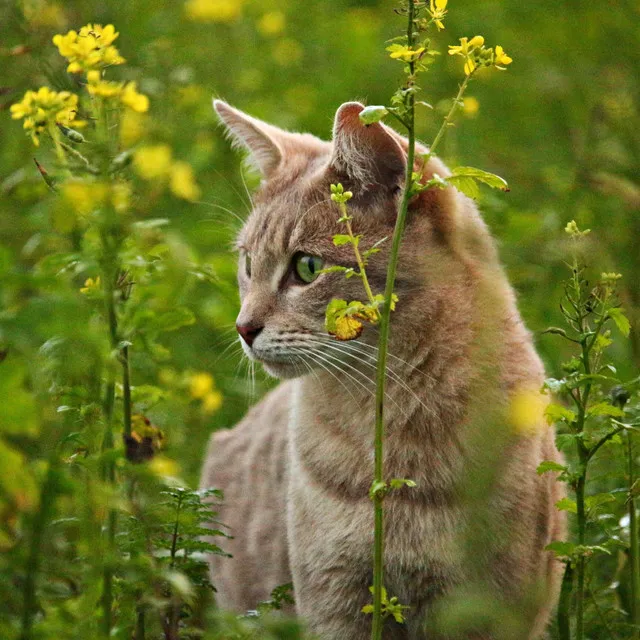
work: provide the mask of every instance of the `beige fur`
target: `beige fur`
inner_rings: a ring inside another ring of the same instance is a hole
[[[363,299],[362,282],[326,273],[310,284],[298,284],[290,274],[291,257],[300,252],[323,257],[325,264],[355,266],[351,247],[334,247],[331,236],[344,232],[336,206],[328,198],[330,183],[340,181],[355,193],[349,207],[364,247],[392,234],[406,159],[406,140],[383,125],[361,126],[358,115],[363,106],[349,102],[337,112],[332,144],[307,135],[287,133],[249,117],[218,101],[215,107],[234,139],[253,153],[266,178],[255,197],[255,207],[238,240],[239,251],[251,255],[251,278],[240,259],[239,280],[242,303],[238,324],[264,327],[251,347],[242,342],[248,356],[263,362],[267,371],[286,380],[254,407],[236,428],[213,434],[200,484],[224,489],[225,498],[220,517],[236,536],[227,546],[234,559],[212,558],[212,577],[221,607],[240,611],[252,608],[276,586],[293,579],[297,611],[321,639],[358,640],[370,637],[370,617],[359,611],[370,599],[373,511],[368,492],[373,474],[373,431],[376,328],[367,327],[359,340],[340,344],[324,334],[324,310],[331,298]],[[540,389],[544,370],[518,312],[492,240],[472,201],[452,189],[426,191],[413,201],[402,246],[396,290],[400,300],[392,318],[386,409],[385,474],[413,479],[418,487],[396,491],[386,498],[385,587],[411,608],[405,626],[389,622],[384,638],[538,638],[543,633],[559,589],[559,566],[543,548],[564,533],[564,520],[554,507],[561,494],[552,474],[536,475],[536,467],[544,459],[558,459],[553,433],[534,411],[525,429],[510,422],[510,403],[516,395]],[[459,636],[430,630],[438,603],[463,588],[487,595],[508,613],[519,612],[512,633],[474,623]],[[390,238],[366,269],[374,291],[383,291]],[[425,177],[448,171],[436,158],[424,170]]]

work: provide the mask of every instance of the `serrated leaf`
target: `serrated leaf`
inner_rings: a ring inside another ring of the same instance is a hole
[[[545,416],[549,424],[560,421],[565,421],[568,423],[572,423],[576,418],[576,414],[571,410],[556,404],[549,404],[545,410]]]
[[[507,182],[504,179],[497,175],[483,170],[472,167],[463,167],[465,166],[453,168],[452,174],[449,178],[449,182],[452,177],[466,177],[471,178],[476,181],[481,182],[492,188],[496,188],[505,191],[509,190]]]
[[[560,511],[567,511],[571,513],[577,513],[577,505],[575,501],[567,497],[565,497],[555,503],[556,508]]]
[[[552,461],[546,460],[539,464],[536,470],[537,474],[540,475],[550,471],[562,472],[567,471],[567,467],[559,463]]]
[[[446,179],[446,183],[453,186],[470,198],[475,199],[479,198],[480,192],[475,180],[468,176],[451,176]]]
[[[606,402],[600,402],[588,408],[587,415],[592,416],[600,416],[623,417],[624,413],[621,409],[610,404]]]
[[[380,121],[385,118],[389,111],[384,106],[378,105],[371,105],[366,107],[360,112],[359,117],[361,123],[365,125],[369,125]]]
[[[353,243],[352,239],[349,235],[345,234],[337,234],[333,236],[333,244],[336,246],[340,246],[348,244]]]
[[[608,311],[609,317],[613,320],[617,327],[624,337],[628,337],[630,332],[630,323],[628,319],[621,308],[613,308]]]

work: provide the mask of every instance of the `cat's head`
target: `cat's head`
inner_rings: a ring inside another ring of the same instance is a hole
[[[216,99],[213,105],[235,143],[249,150],[249,157],[264,178],[253,200],[253,209],[236,241],[239,254],[238,279],[242,304],[236,323],[246,355],[263,363],[267,372],[278,377],[296,377],[318,367],[339,373],[346,353],[367,352],[364,343],[375,344],[377,329],[367,326],[357,343],[338,345],[325,331],[325,310],[331,299],[367,300],[360,277],[345,278],[344,274],[320,272],[333,265],[357,267],[351,245],[335,246],[332,236],[346,232],[338,207],[330,198],[330,184],[339,182],[354,194],[348,205],[355,234],[362,236],[362,250],[380,242],[381,251],[370,258],[366,272],[374,293],[384,292],[387,260],[406,168],[406,140],[381,123],[364,126],[358,117],[364,106],[354,102],[343,104],[336,112],[332,142],[325,142],[311,135],[287,132],[258,120]],[[441,302],[447,285],[463,276],[463,265],[452,249],[452,229],[455,224],[457,197],[449,191],[429,190],[414,201],[403,242],[395,290],[402,301],[394,315],[394,326],[403,323],[400,337],[409,346]],[[424,175],[445,174],[447,169],[434,158]]]

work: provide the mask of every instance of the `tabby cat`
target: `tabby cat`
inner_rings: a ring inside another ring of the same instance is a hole
[[[253,608],[276,586],[293,580],[297,612],[316,636],[330,640],[363,640],[370,635],[371,616],[360,611],[371,600],[373,508],[368,494],[373,475],[374,386],[377,328],[368,326],[357,341],[339,342],[324,330],[325,307],[333,298],[363,300],[362,280],[321,271],[330,265],[356,266],[351,246],[334,246],[332,236],[344,232],[337,207],[329,198],[331,184],[340,182],[354,193],[348,209],[365,248],[381,240],[381,252],[371,257],[367,272],[374,292],[383,292],[390,242],[406,168],[407,140],[383,124],[361,125],[361,103],[344,103],[336,113],[332,142],[282,130],[215,100],[214,107],[235,144],[245,147],[263,177],[250,215],[237,239],[241,309],[236,323],[244,353],[282,381],[235,427],[212,436],[200,484],[225,491],[220,515],[235,537],[226,546],[234,558],[211,558],[211,569],[220,607],[240,611]],[[539,462],[559,459],[552,433],[537,410],[544,369],[516,307],[515,298],[498,259],[495,245],[473,202],[453,188],[426,190],[412,200],[402,246],[396,288],[399,302],[392,316],[386,407],[385,477],[413,479],[417,486],[393,491],[386,499],[385,588],[409,607],[404,625],[388,618],[384,638],[541,638],[559,591],[560,567],[544,546],[563,535],[564,521],[553,505],[562,496],[552,474],[536,475]],[[466,593],[483,596],[482,613],[467,616],[457,632],[433,624]],[[431,158],[426,166],[415,165],[425,178],[449,173],[439,159]]]

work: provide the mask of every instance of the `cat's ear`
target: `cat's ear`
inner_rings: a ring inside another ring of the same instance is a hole
[[[278,128],[252,117],[220,100],[214,99],[213,105],[216,112],[226,127],[228,132],[234,143],[247,149],[250,154],[250,158],[265,178],[272,174],[283,160],[283,142],[286,136],[290,135]]]
[[[389,129],[380,123],[365,125],[361,123],[359,115],[365,106],[357,102],[349,102],[342,105],[336,113],[333,132],[333,150],[330,166],[339,175],[344,175],[352,182],[361,185],[365,190],[381,186],[392,189],[399,185],[404,177],[406,164],[406,155]]]

